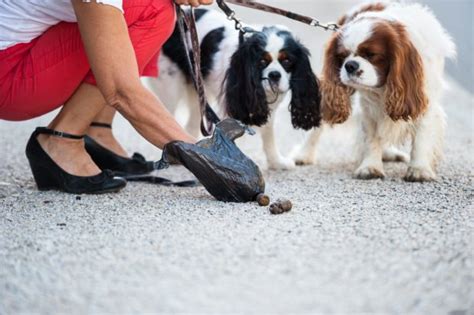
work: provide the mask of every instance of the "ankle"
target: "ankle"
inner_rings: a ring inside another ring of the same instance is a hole
[[[104,139],[115,138],[111,129],[103,128],[89,128],[87,135],[95,139]]]
[[[46,151],[50,153],[60,151],[62,154],[67,155],[71,152],[76,152],[79,150],[84,150],[84,141],[81,139],[70,139],[47,135],[42,134],[38,136],[38,140],[41,145]]]

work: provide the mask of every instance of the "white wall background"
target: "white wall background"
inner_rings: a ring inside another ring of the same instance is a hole
[[[474,24],[474,0],[421,0],[421,2],[427,4],[434,12],[445,27],[453,37],[458,49],[458,57],[456,63],[451,62],[447,64],[447,71],[465,88],[474,94],[474,64],[473,60]]]

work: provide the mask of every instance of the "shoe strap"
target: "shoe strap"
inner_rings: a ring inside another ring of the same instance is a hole
[[[112,129],[112,125],[110,124],[98,122],[93,122],[89,125],[92,127],[94,127],[105,128]]]
[[[51,129],[44,127],[39,127],[37,128],[36,129],[36,134],[46,134],[58,137],[72,139],[79,140],[84,138],[84,135],[75,135],[59,131]]]

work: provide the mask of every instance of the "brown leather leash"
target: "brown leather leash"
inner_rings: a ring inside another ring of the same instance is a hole
[[[198,94],[201,116],[201,131],[204,136],[209,136],[212,132],[215,124],[221,121],[218,116],[210,106],[207,98],[201,70],[201,52],[199,40],[197,32],[195,17],[193,8],[185,12],[178,4],[176,7],[178,18],[178,26],[180,33],[182,42],[186,51],[186,58],[193,83]],[[191,47],[189,47],[188,40],[186,33],[186,28],[189,32],[191,41]],[[190,54],[192,54],[192,59],[190,55]]]
[[[321,28],[325,30],[336,31],[340,28],[338,24],[334,23],[322,23],[318,20],[312,17],[306,16],[293,12],[254,1],[248,0],[227,0],[227,2],[244,7],[275,14],[283,16],[303,23],[311,26]],[[227,16],[229,20],[233,20],[235,23],[235,28],[243,33],[247,33],[247,29],[243,25],[240,19],[236,18],[236,13],[228,6],[224,0],[216,0],[219,7]]]

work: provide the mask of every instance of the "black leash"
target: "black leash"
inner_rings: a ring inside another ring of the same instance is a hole
[[[152,175],[148,175],[146,174],[144,175],[131,175],[126,177],[126,180],[130,182],[134,181],[137,182],[145,182],[153,184],[156,184],[164,186],[183,187],[196,187],[200,185],[199,181],[194,180],[190,180],[184,181],[174,182],[170,180],[165,178]]]
[[[285,10],[265,4],[254,1],[248,0],[227,0],[227,2],[237,5],[249,8],[279,15],[301,22],[309,25],[315,27],[323,28],[324,30],[337,31],[340,27],[335,23],[322,23],[318,20],[312,17],[306,16],[300,14]],[[246,28],[242,24],[241,20],[236,17],[236,13],[228,6],[224,0],[216,0],[219,7],[227,16],[229,20],[233,20],[235,23],[235,28],[243,33],[247,32]]]
[[[180,6],[176,5],[176,7],[178,18],[178,26],[183,44],[185,48],[187,61],[190,71],[192,80],[198,95],[200,105],[201,119],[201,131],[205,137],[212,134],[214,124],[218,123],[220,119],[210,106],[208,102],[203,81],[201,69],[201,53],[199,40],[197,32],[194,11],[193,7],[185,13]],[[186,34],[186,27],[189,31],[191,42],[191,49],[189,49],[188,40]],[[192,53],[193,59],[191,59],[190,52]]]

